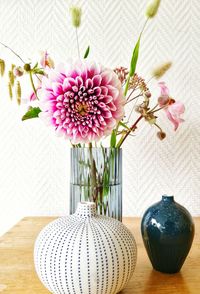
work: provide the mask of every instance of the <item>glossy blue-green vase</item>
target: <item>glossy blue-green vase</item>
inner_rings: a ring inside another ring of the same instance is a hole
[[[194,224],[190,213],[182,206],[174,201],[174,197],[163,195],[161,201],[149,207],[142,218],[141,229],[144,244],[153,267],[156,270],[165,273],[174,273],[179,272],[188,254],[192,244],[194,235]]]

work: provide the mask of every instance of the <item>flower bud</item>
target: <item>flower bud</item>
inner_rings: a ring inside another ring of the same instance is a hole
[[[162,131],[158,131],[160,132],[157,132],[157,137],[161,140],[165,139],[166,135],[167,134]]]
[[[148,18],[152,18],[156,15],[160,5],[161,0],[152,0],[147,7],[146,11],[146,15]]]
[[[0,75],[3,76],[5,71],[5,61],[2,59],[0,59]]]
[[[172,63],[170,62],[166,62],[168,63],[165,63],[161,65],[154,69],[152,73],[153,77],[155,77],[157,79],[161,78],[170,68],[172,65]]]
[[[24,71],[22,67],[18,66],[19,67],[15,67],[13,70],[13,74],[14,72],[15,77],[19,77],[23,75]]]
[[[30,64],[26,63],[24,66],[24,70],[27,72],[28,72],[32,69],[31,68]]]
[[[149,98],[147,99],[151,98],[151,92],[149,90],[144,93],[146,97],[147,98]]]
[[[71,14],[72,21],[72,25],[76,28],[78,28],[80,26],[81,22],[81,16],[82,12],[81,8],[80,8],[76,6],[72,6],[70,10]]]

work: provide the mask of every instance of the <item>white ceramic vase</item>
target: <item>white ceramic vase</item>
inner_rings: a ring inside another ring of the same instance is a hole
[[[74,215],[67,217],[62,217],[52,222],[41,231],[36,241],[34,252],[35,268],[40,279],[45,286],[51,293],[68,294],[114,294],[120,292],[128,282],[134,272],[136,261],[136,244],[133,236],[129,230],[120,222],[114,219],[97,215],[95,203],[88,202],[80,202]]]

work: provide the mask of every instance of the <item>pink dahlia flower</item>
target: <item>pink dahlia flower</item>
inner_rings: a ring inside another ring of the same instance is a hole
[[[70,139],[73,143],[97,141],[104,136],[109,135],[118,123],[123,117],[124,113],[124,106],[125,100],[123,96],[122,86],[116,75],[112,70],[104,68],[100,64],[78,63],[73,65],[71,64],[61,65],[54,69],[48,69],[48,77],[43,77],[40,93],[41,97],[41,102],[40,106],[42,110],[39,116],[46,118],[51,125],[55,127],[56,131],[60,134]]]
[[[174,126],[174,130],[176,131],[180,123],[185,121],[181,118],[181,116],[185,110],[184,104],[169,97],[169,91],[167,87],[164,82],[160,82],[159,85],[161,89],[161,94],[158,100],[158,102],[160,107],[164,107],[164,111],[165,111],[168,118],[173,124]]]

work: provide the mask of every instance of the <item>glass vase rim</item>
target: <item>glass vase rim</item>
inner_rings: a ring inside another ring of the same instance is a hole
[[[115,150],[120,150],[124,149],[120,147],[121,148],[117,147],[97,147],[93,146],[95,147],[70,147],[71,150],[80,149],[84,149],[89,150],[91,148],[92,149],[96,149],[96,150],[100,149]]]

